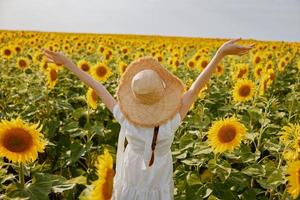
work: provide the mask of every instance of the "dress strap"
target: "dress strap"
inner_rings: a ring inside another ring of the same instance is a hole
[[[154,132],[151,146],[152,152],[151,156],[151,160],[149,162],[149,166],[151,166],[153,164],[154,160],[154,152],[156,145],[157,137],[159,129],[159,126],[156,126],[154,130]]]
[[[126,136],[125,135],[124,146],[124,150],[123,150],[124,152],[128,143]]]
[[[145,143],[143,155],[142,170],[146,170],[151,167],[154,162],[154,155],[155,147],[157,142],[157,138],[159,130],[159,126],[158,126],[154,128],[154,134],[153,132],[152,142],[150,138],[150,137],[145,138]]]

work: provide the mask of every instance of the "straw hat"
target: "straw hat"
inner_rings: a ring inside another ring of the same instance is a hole
[[[117,96],[121,111],[127,120],[138,126],[149,127],[153,127],[161,125],[173,117],[179,111],[181,104],[181,98],[184,91],[184,84],[175,76],[166,69],[155,59],[149,56],[146,56],[133,61],[126,69],[120,80],[120,83],[117,89]]]

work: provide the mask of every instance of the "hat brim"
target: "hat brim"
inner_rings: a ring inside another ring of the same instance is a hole
[[[182,102],[182,96],[184,92],[184,85],[179,78],[175,76],[166,69],[155,59],[149,56],[145,56],[134,61],[127,67],[120,80],[119,85],[117,89],[117,96],[121,111],[127,120],[134,124],[138,126],[149,127],[154,127],[160,125],[164,123],[173,117],[179,110],[181,106]],[[149,105],[143,104],[137,100],[133,93],[131,89],[131,83],[132,79],[136,73],[146,69],[151,69],[158,73],[158,74],[165,83],[166,85],[165,92],[162,98],[157,102],[153,104]]]

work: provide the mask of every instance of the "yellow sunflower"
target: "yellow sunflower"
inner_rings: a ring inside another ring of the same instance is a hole
[[[255,85],[253,82],[253,81],[246,79],[238,79],[236,83],[232,92],[233,98],[234,101],[238,102],[242,102],[250,100],[253,98],[255,91]]]
[[[187,67],[191,69],[195,69],[196,65],[196,60],[195,62],[194,58],[190,58],[187,62]]]
[[[7,46],[7,47],[2,48],[2,54],[3,58],[8,59],[12,58],[14,53],[13,48],[11,46]]]
[[[217,66],[215,70],[215,73],[214,74],[219,77],[220,76],[224,74],[224,66],[220,64],[218,65]]]
[[[196,61],[200,60],[201,56],[201,54],[200,53],[196,53],[194,56],[195,60]]]
[[[72,49],[71,48],[70,44],[66,43],[62,45],[62,48],[64,52],[70,53]]]
[[[297,63],[297,68],[299,72],[300,70],[300,58]]]
[[[108,150],[109,149],[104,149],[104,154],[103,154],[98,157],[97,170],[98,179],[92,183],[90,191],[85,193],[79,197],[82,200],[107,200],[111,199],[113,191],[113,181],[115,173],[113,169],[113,159]]]
[[[282,127],[280,134],[281,135],[280,137],[280,141],[284,144],[286,145],[292,141],[296,140],[297,137],[300,136],[300,124],[296,123],[297,124],[289,123],[288,124],[288,125]]]
[[[204,70],[207,65],[208,65],[209,61],[210,60],[206,57],[202,57],[198,63],[198,64],[200,71]]]
[[[93,77],[100,81],[105,81],[111,76],[112,72],[112,71],[106,64],[102,63],[97,63],[92,69],[92,70],[91,74],[92,72]]]
[[[256,79],[260,79],[264,73],[264,67],[263,69],[262,65],[256,65],[254,69],[254,78]]]
[[[48,69],[48,65],[49,63],[45,60],[47,59],[43,58],[39,65],[41,71],[45,73],[46,73]]]
[[[204,183],[211,181],[213,177],[213,173],[208,169],[205,169],[200,175],[200,180],[203,184]]]
[[[124,62],[122,61],[121,60],[118,64],[118,71],[121,76],[125,71],[128,65]]]
[[[264,95],[267,89],[271,84],[271,80],[269,74],[264,74],[266,75],[263,75],[260,81],[259,95]]]
[[[248,65],[240,63],[238,64],[236,64],[235,69],[234,71],[233,69],[233,78],[234,80],[238,79],[247,78],[248,76],[248,72],[249,70]]]
[[[260,53],[257,53],[253,56],[252,61],[253,65],[255,66],[259,64],[261,64],[262,60],[262,55],[261,57]]]
[[[47,81],[48,87],[49,89],[53,89],[57,82],[58,75],[57,68],[51,65],[50,66],[48,62],[47,72],[46,70],[47,76]]]
[[[180,66],[180,62],[178,58],[177,57],[173,57],[172,60],[172,66],[175,70],[176,69]]]
[[[91,43],[89,43],[86,47],[86,48],[88,52],[88,54],[90,54],[94,52],[95,48],[93,44]]]
[[[98,97],[94,89],[93,89],[89,87],[86,95],[88,105],[94,109],[98,108],[97,107],[97,101]]]
[[[271,60],[267,62],[266,65],[266,70],[268,71],[274,69],[274,65],[272,61]]]
[[[184,86],[184,92],[188,91],[188,90],[191,86],[193,82],[193,79],[189,78],[188,78],[185,83]],[[195,107],[194,103],[195,105],[195,102],[193,102],[189,109],[189,110],[193,110]],[[201,93],[200,95],[201,98]],[[198,92],[200,93],[202,92]],[[199,94],[198,95],[199,97]]]
[[[163,60],[163,55],[160,53],[156,53],[154,57],[155,58],[161,63]]]
[[[199,93],[198,92],[198,96],[200,99],[204,99],[205,97],[206,92],[208,88],[208,84],[209,83],[205,84],[206,85],[202,88],[201,89]]]
[[[287,171],[288,177],[288,191],[292,196],[295,199],[299,196],[300,192],[300,160],[296,160],[298,161],[293,161],[288,163]]]
[[[127,47],[122,47],[121,51],[119,52],[122,54],[128,54],[129,52],[129,48]]]
[[[85,71],[85,72],[89,73],[91,68],[91,64],[87,61],[83,59],[84,60],[80,60],[77,64],[81,70]]]
[[[170,56],[168,57],[167,58],[167,64],[168,68],[172,70],[172,71],[176,70],[176,69],[173,64],[173,60],[171,56]]]
[[[113,56],[112,55],[112,51],[107,49],[107,51],[106,49],[103,53],[103,55],[105,62],[107,62],[111,60]]]
[[[106,49],[105,45],[100,45],[99,47],[98,45],[97,52],[99,52],[101,54],[103,54]]]
[[[29,61],[30,63],[29,59],[28,59],[25,57],[18,57],[17,60],[16,64],[17,66],[18,67],[23,70],[27,68],[28,66],[29,68]]]
[[[44,152],[44,148],[47,143],[43,136],[40,132],[42,129],[42,125],[37,129],[40,124],[35,124],[31,125],[27,124],[21,120],[19,116],[18,118],[10,121],[6,120],[2,120],[0,123],[0,156],[5,157],[15,163],[25,163],[36,160],[38,156],[38,152]]]
[[[22,51],[22,47],[18,44],[14,44],[16,45],[12,45],[14,46],[12,47],[16,53],[20,53]]]
[[[278,68],[279,72],[283,72],[285,68],[285,67],[287,64],[287,63],[284,59],[280,59],[279,63],[278,64]]]
[[[280,143],[281,143],[285,146],[285,150],[283,153],[283,155],[284,159],[289,160],[294,160],[299,158],[300,148],[300,124],[296,123],[297,124],[288,123],[288,125],[282,127],[282,128],[279,134],[280,134]]]
[[[272,83],[275,79],[276,75],[274,69],[269,69],[267,72],[267,73],[269,76],[270,83]]]
[[[40,52],[36,52],[33,57],[33,61],[34,63],[38,63],[42,61],[43,59],[44,54]]]
[[[234,115],[233,117],[222,119],[218,121],[213,122],[211,127],[208,132],[208,138],[209,144],[212,148],[214,152],[215,153],[229,151],[233,151],[236,147],[240,145],[241,141],[244,137],[246,133],[247,129],[243,124],[239,122],[237,118]]]

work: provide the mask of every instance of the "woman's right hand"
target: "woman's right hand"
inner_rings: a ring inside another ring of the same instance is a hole
[[[54,63],[58,65],[65,65],[69,59],[61,52],[54,52],[46,49],[42,49],[43,52],[47,59],[46,58],[46,62]]]

